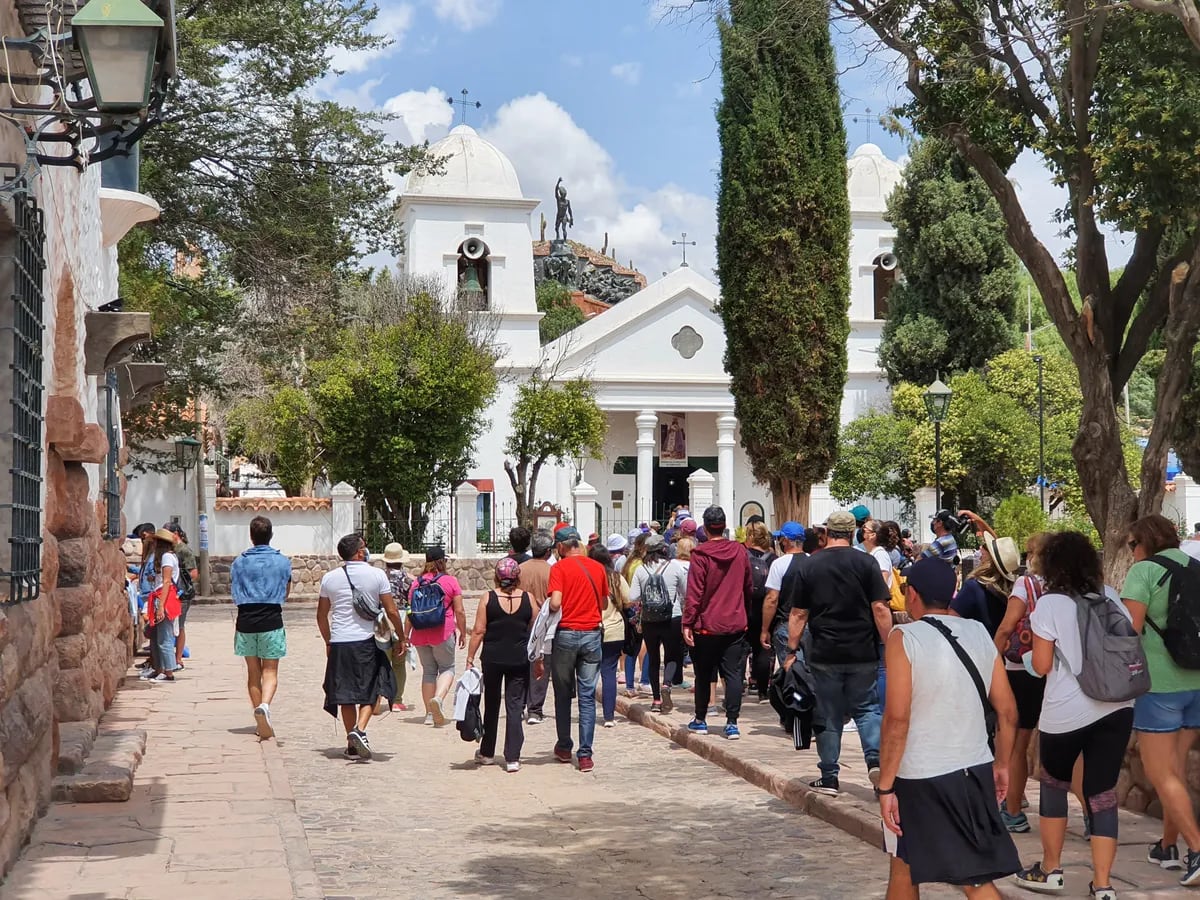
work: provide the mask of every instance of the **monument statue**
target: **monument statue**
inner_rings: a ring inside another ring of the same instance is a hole
[[[562,184],[561,176],[556,183],[555,194],[557,213],[555,223],[555,240],[566,242],[568,226],[573,227],[573,214],[570,202],[567,198],[567,190]]]

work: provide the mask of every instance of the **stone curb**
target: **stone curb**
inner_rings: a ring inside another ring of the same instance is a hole
[[[696,735],[689,732],[685,725],[679,725],[624,696],[618,696],[616,709],[630,721],[653,731],[804,812],[829,824],[881,851],[883,847],[880,816],[874,804],[867,805],[848,796],[831,797],[817,792],[801,779],[787,777],[774,768],[754,760],[740,758],[720,735]],[[994,882],[1000,894],[1006,900],[1028,899],[1030,894],[1005,880]]]
[[[264,760],[274,802],[277,808],[276,816],[283,843],[295,900],[322,900],[325,896],[313,861],[302,821],[297,811],[293,792],[277,745],[272,739],[259,743]]]
[[[147,741],[147,733],[143,730],[115,730],[100,733],[81,769],[77,774],[59,775],[52,781],[52,799],[57,802],[83,803],[123,802],[129,800],[132,793],[134,774],[144,755]]]

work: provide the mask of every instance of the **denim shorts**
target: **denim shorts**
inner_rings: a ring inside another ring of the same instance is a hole
[[[1161,733],[1173,733],[1183,729],[1200,729],[1200,690],[1145,694],[1135,700],[1133,729],[1140,732]]]

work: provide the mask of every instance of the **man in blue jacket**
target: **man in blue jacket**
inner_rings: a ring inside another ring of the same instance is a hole
[[[292,569],[290,560],[269,544],[273,534],[271,521],[262,515],[251,520],[249,528],[252,545],[233,562],[231,569],[231,594],[238,611],[235,629],[235,654],[245,658],[248,671],[248,689],[260,740],[274,737],[269,707],[277,688],[279,660],[286,655],[286,639],[283,622],[282,609],[292,587]]]

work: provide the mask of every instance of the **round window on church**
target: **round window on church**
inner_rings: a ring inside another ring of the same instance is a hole
[[[704,344],[704,338],[689,325],[685,325],[672,337],[671,346],[685,359],[691,360]]]

